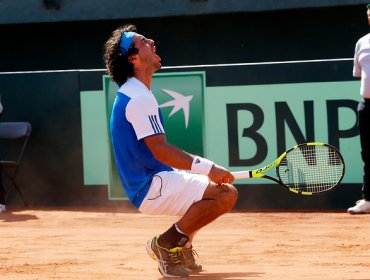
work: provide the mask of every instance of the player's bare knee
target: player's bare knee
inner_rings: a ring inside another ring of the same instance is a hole
[[[219,201],[219,206],[221,209],[221,211],[225,213],[231,210],[234,206],[237,200],[238,196],[238,192],[236,188],[232,185],[228,184],[226,189],[222,191],[221,192],[219,196],[218,203]]]
[[[229,194],[228,201],[229,210],[231,210],[234,206],[237,200],[238,196],[238,192],[236,188],[232,185],[229,186],[228,196]]]
[[[230,184],[226,184],[218,185],[213,182],[211,182],[209,186],[206,190],[204,194],[203,199],[207,200],[211,200],[215,202],[215,208],[214,210],[222,214],[223,213],[230,211],[233,207],[238,197],[238,192],[236,188],[232,185]]]

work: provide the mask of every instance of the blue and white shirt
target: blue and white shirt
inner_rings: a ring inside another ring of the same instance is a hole
[[[129,199],[134,206],[139,208],[150,187],[153,176],[159,172],[174,170],[169,166],[164,164],[156,160],[144,142],[144,138],[152,135],[165,133],[162,122],[162,118],[158,104],[152,92],[147,89],[145,85],[135,78],[130,78],[119,88],[112,110],[110,122],[110,129],[115,158],[119,176],[124,189]]]

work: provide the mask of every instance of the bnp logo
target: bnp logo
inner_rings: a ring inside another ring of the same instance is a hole
[[[175,113],[181,110],[183,111],[185,123],[185,127],[188,128],[189,118],[190,102],[193,98],[193,96],[192,95],[186,96],[174,91],[167,89],[162,89],[162,91],[169,95],[173,98],[172,100],[164,103],[159,106],[161,108],[168,107],[172,107],[172,110],[168,116],[169,119],[174,113]]]
[[[204,76],[204,72],[178,73],[166,73],[154,74],[152,82],[152,90],[158,102],[163,118],[164,126],[166,133],[167,140],[179,147],[189,152],[203,155],[203,129],[204,115],[203,100],[205,88]]]

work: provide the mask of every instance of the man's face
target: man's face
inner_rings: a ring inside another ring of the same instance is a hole
[[[161,67],[161,59],[156,53],[156,47],[154,41],[150,39],[145,38],[143,35],[135,33],[133,40],[133,43],[138,50],[139,50],[138,53],[137,57],[140,61],[140,65],[144,67],[153,67],[154,72],[160,69]]]
[[[370,8],[368,8],[367,11],[368,24],[370,25]]]

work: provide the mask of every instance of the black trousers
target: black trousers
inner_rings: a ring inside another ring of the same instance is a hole
[[[361,149],[361,153],[362,159],[364,163],[363,184],[362,190],[363,198],[370,201],[370,99],[366,99],[359,102],[358,107],[358,126],[360,135]]]
[[[2,171],[0,167],[0,204],[5,204],[5,194],[6,194],[3,184],[2,175]]]
[[[0,166],[0,204],[5,204],[5,194],[6,194],[3,183],[2,176],[2,170]],[[0,120],[1,118],[2,112],[0,112]]]

